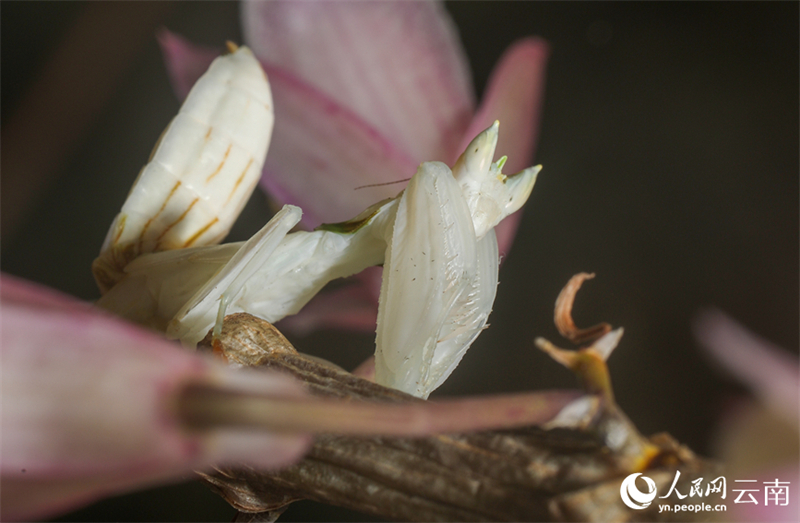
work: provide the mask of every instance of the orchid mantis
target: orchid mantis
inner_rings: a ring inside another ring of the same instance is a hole
[[[268,149],[273,120],[269,83],[260,66],[247,48],[230,46],[230,54],[216,59],[204,76],[200,78],[144,168],[112,226],[92,270],[104,295],[97,304],[129,319],[164,332],[192,347],[213,327],[217,333],[225,314],[244,311],[272,322],[297,312],[331,280],[357,273],[370,266],[384,264],[376,340],[376,382],[425,398],[447,378],[485,325],[495,297],[499,264],[495,225],[522,206],[530,194],[540,167],[532,167],[510,177],[501,172],[506,157],[492,163],[499,127],[497,122],[477,136],[451,169],[441,162],[424,162],[398,197],[378,202],[348,222],[324,225],[311,232],[290,232],[303,215],[299,208],[287,205],[247,242],[216,245],[230,228],[253,189]]]

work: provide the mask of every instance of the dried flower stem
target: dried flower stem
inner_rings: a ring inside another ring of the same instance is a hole
[[[206,482],[242,513],[242,521],[273,521],[293,501],[305,498],[373,514],[381,518],[411,521],[563,521],[626,521],[632,514],[618,496],[621,477],[634,471],[646,471],[660,488],[668,488],[678,467],[682,472],[678,486],[688,491],[690,481],[710,472],[715,466],[701,460],[665,434],[645,439],[617,407],[597,409],[587,428],[544,430],[533,427],[508,431],[440,435],[421,438],[377,437],[319,434],[309,454],[300,463],[279,471],[261,471],[246,467],[219,468],[214,474],[200,474]],[[354,376],[331,364],[297,353],[272,325],[245,314],[226,317],[220,337],[212,342],[210,335],[200,347],[212,345],[230,361],[256,363],[260,366],[285,372],[303,381],[312,395],[350,400],[345,406],[385,410],[434,406],[430,403]],[[658,517],[657,509],[635,513],[640,520],[652,520]],[[486,414],[467,407],[460,417],[478,417]],[[476,400],[462,400],[465,407]],[[347,423],[363,423],[349,418]]]

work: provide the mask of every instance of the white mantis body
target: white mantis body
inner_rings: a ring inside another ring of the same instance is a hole
[[[251,194],[260,176],[272,132],[274,113],[270,88],[264,72],[249,49],[231,47],[231,53],[214,61],[192,89],[177,115],[166,128],[148,163],[139,174],[122,209],[113,221],[93,270],[101,290],[106,292],[118,281],[125,266],[139,255],[154,252],[217,244],[226,236]]]
[[[213,327],[218,329],[225,314],[244,311],[272,322],[299,311],[328,281],[356,273],[370,266],[384,264],[376,343],[376,382],[425,397],[445,380],[485,325],[495,296],[499,263],[494,226],[521,207],[532,190],[539,166],[508,178],[500,172],[505,159],[492,163],[498,129],[497,122],[474,139],[452,169],[439,162],[424,162],[399,197],[377,203],[349,222],[320,227],[317,231],[288,233],[300,221],[301,209],[287,205],[249,241],[213,246],[226,234],[251,192],[263,164],[273,123],[268,83],[257,61],[245,47],[215,61],[207,73],[198,81],[137,181],[112,227],[93,270],[104,294],[97,304],[138,323],[149,325],[194,346]],[[219,134],[220,144],[208,142]]]

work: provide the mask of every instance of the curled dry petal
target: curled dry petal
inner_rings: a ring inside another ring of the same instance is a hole
[[[560,334],[572,342],[577,344],[598,339],[607,333],[611,330],[611,326],[606,323],[601,323],[591,327],[583,329],[577,328],[572,318],[572,310],[576,294],[585,280],[594,278],[594,273],[579,273],[574,275],[560,293],[556,301],[554,318],[555,324]]]
[[[189,353],[156,336],[103,314],[87,304],[7,276],[2,276],[2,378],[3,382],[2,495],[2,518],[8,520],[44,517],[116,492],[164,482],[198,468],[206,468],[215,463],[246,461],[266,467],[285,465],[302,455],[310,440],[305,436],[226,428],[195,432],[185,429],[175,410],[176,400],[189,383],[206,383],[226,388],[284,397],[304,394],[294,381],[284,376],[267,373],[236,373],[201,356]]]
[[[575,296],[583,281],[593,278],[595,274],[579,273],[572,277],[559,294],[555,307],[554,321],[560,333],[572,341],[596,340],[593,344],[575,351],[563,350],[542,337],[535,338],[535,344],[559,363],[573,371],[588,392],[602,396],[605,400],[605,408],[611,408],[614,404],[613,392],[606,361],[616,347],[624,332],[622,327],[612,331],[610,324],[602,323],[589,329],[577,329],[572,321],[571,312]],[[566,417],[574,419],[571,415]]]

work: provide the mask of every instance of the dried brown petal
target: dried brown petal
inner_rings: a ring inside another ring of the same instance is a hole
[[[594,278],[594,273],[578,273],[572,277],[565,287],[563,288],[556,301],[554,319],[556,327],[561,335],[574,343],[579,344],[592,341],[601,337],[611,330],[611,326],[606,323],[601,323],[591,327],[583,329],[579,329],[575,324],[572,318],[572,310],[576,294],[585,280]]]

